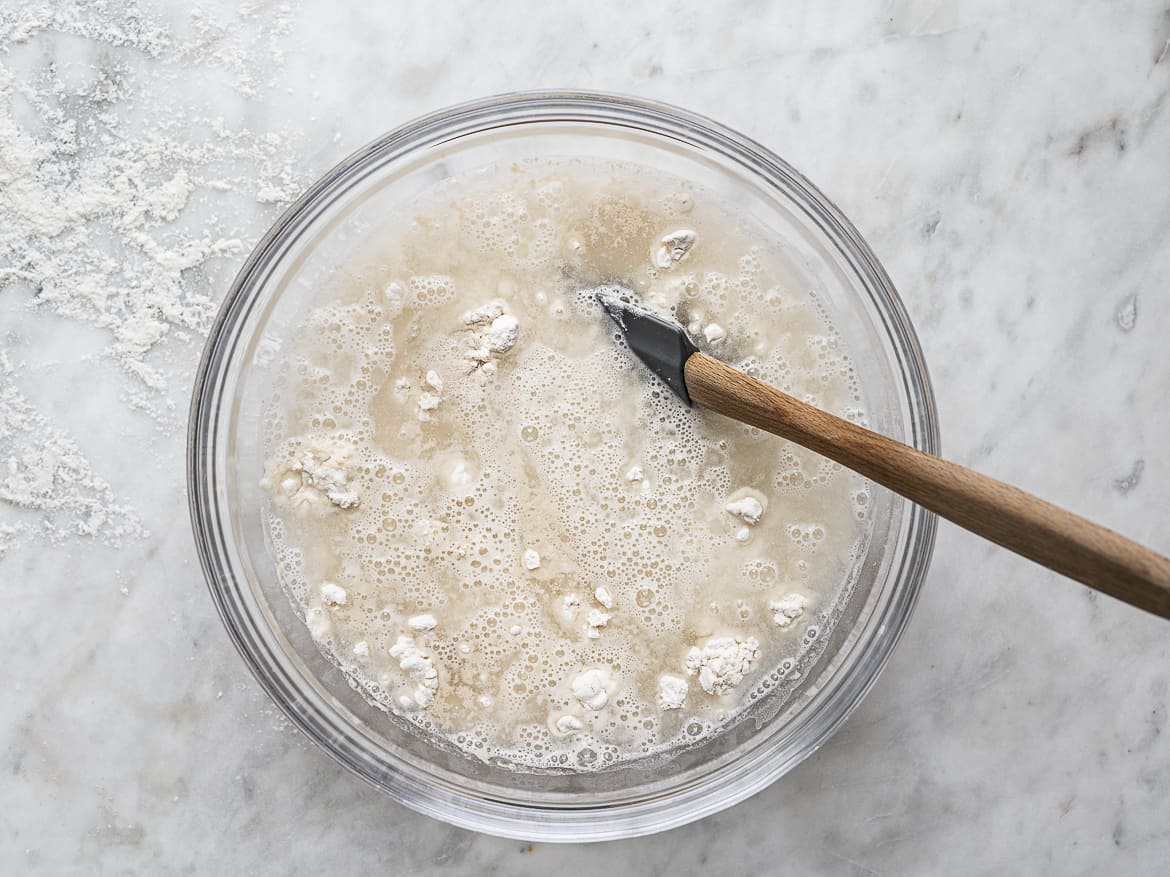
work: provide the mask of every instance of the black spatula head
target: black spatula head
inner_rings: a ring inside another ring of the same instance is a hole
[[[629,347],[650,370],[667,384],[688,406],[692,404],[685,384],[684,367],[687,359],[698,350],[679,324],[656,315],[637,302],[637,298],[630,290],[617,286],[603,286],[593,291],[594,296],[617,325]]]

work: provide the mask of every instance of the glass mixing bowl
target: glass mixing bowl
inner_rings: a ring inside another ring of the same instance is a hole
[[[815,292],[852,355],[871,427],[933,454],[938,446],[935,407],[923,358],[906,313],[887,275],[854,227],[810,182],[762,146],[705,118],[654,102],[608,95],[564,92],[508,95],[461,105],[412,122],[361,149],[325,175],[283,214],[252,252],[229,292],[208,340],[194,390],[189,429],[188,489],[195,537],[210,590],[232,640],[263,688],[300,729],[345,767],[410,808],[460,826],[523,840],[588,841],[632,836],[671,828],[728,807],[767,786],[822,745],[869,690],[908,620],[932,553],[934,516],[879,488],[872,491],[869,547],[856,559],[852,592],[835,624],[805,661],[756,697],[719,735],[664,757],[637,760],[590,772],[535,772],[482,761],[420,734],[405,721],[370,705],[316,646],[277,577],[262,518],[262,420],[281,350],[320,291],[406,206],[444,181],[490,165],[533,157],[574,156],[634,162],[690,180],[768,228]]]

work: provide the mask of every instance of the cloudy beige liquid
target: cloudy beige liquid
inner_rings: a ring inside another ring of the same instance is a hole
[[[477,755],[537,766],[591,766],[651,753],[717,730],[777,666],[794,661],[821,636],[868,529],[865,482],[810,452],[708,412],[687,408],[614,342],[612,324],[579,289],[610,281],[630,286],[652,307],[690,326],[703,349],[796,396],[855,419],[861,405],[849,360],[812,299],[760,230],[682,181],[626,166],[542,163],[503,168],[465,185],[452,185],[387,232],[349,279],[327,289],[285,355],[283,379],[270,411],[265,482],[273,499],[267,517],[282,577],[322,647],[374,701]],[[731,670],[716,658],[701,674],[690,650],[730,648],[751,659]],[[662,254],[661,240],[682,230],[694,232],[694,245],[676,261]],[[755,524],[726,507],[746,495],[758,500],[764,511]],[[675,679],[673,696],[659,695],[663,676]]]

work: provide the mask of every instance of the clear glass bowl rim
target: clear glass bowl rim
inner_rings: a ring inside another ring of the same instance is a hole
[[[187,475],[190,514],[198,553],[213,600],[236,649],[271,699],[301,731],[347,769],[407,807],[455,825],[503,837],[558,842],[598,841],[646,834],[675,827],[724,809],[758,792],[813,753],[835,732],[874,684],[910,617],[931,558],[936,528],[935,516],[907,502],[891,577],[894,590],[882,613],[867,624],[868,635],[852,647],[862,649],[828,695],[810,705],[784,743],[730,762],[698,781],[671,791],[615,804],[551,805],[487,795],[417,773],[409,764],[387,762],[385,750],[372,751],[367,739],[349,728],[343,714],[301,687],[285,656],[270,648],[248,595],[247,567],[230,532],[220,439],[234,412],[234,399],[225,397],[232,356],[246,340],[239,333],[282,252],[326,205],[379,166],[465,136],[516,125],[565,122],[608,125],[680,141],[694,149],[715,153],[798,206],[855,272],[880,319],[897,361],[911,443],[930,454],[939,452],[937,414],[929,376],[915,332],[889,277],[851,222],[806,178],[763,146],[710,119],[667,104],[623,95],[578,91],[514,92],[464,103],[415,119],[361,148],[329,171],[289,207],[258,243],[233,282],[211,330],[196,377],[189,416]]]

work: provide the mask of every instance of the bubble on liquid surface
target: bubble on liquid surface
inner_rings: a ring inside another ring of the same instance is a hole
[[[273,497],[267,518],[282,581],[327,650],[371,700],[471,753],[527,766],[586,770],[704,740],[754,698],[781,697],[789,676],[828,638],[825,620],[794,637],[782,637],[767,607],[791,582],[818,595],[825,619],[866,526],[870,500],[865,483],[794,446],[684,406],[614,344],[611,323],[577,290],[621,277],[657,312],[718,327],[718,355],[780,389],[841,413],[857,408],[858,387],[843,346],[768,235],[701,190],[630,166],[531,165],[453,185],[391,225],[344,279],[324,289],[300,336],[281,347],[274,403],[265,420],[268,466],[280,473],[313,448],[345,448],[347,477],[362,499],[358,506],[301,513]],[[684,677],[688,650],[706,638],[757,638],[760,655],[740,687],[714,698],[692,677],[684,710],[662,711],[656,694],[660,675]],[[598,710],[584,708],[572,684],[590,666],[619,681]],[[484,329],[505,313],[516,322],[505,351],[486,345]],[[762,500],[755,524],[725,509],[748,495]],[[682,229],[695,234],[673,240],[667,269],[652,264],[664,237]],[[407,670],[390,652],[403,636],[413,637]],[[320,601],[323,581],[345,590],[345,603]],[[479,309],[486,319],[468,324],[464,317]]]

